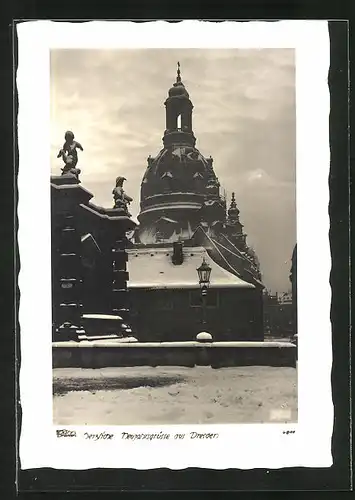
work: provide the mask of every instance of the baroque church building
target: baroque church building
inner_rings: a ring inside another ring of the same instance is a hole
[[[193,105],[188,92],[182,81],[179,63],[176,81],[169,90],[165,103],[166,113],[166,127],[163,137],[163,147],[155,157],[149,156],[141,185],[140,212],[138,216],[139,225],[135,229],[128,252],[129,291],[132,325],[139,340],[193,340],[201,330],[202,305],[197,270],[204,257],[211,268],[211,279],[207,299],[207,329],[215,340],[263,340],[262,282],[258,259],[254,252],[248,245],[239,214],[234,193],[228,206],[214,169],[212,156],[204,157],[196,147],[196,139],[193,129]]]

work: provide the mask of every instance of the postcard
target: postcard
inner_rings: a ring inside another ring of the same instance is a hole
[[[49,467],[57,469],[128,468],[143,470],[156,468],[271,469],[300,466],[330,468],[333,412],[331,380],[332,356],[330,310],[329,186],[329,39],[327,21],[215,22],[189,20],[175,23],[114,21],[67,22],[33,21],[18,23],[18,136],[19,162],[18,185],[19,249],[20,397],[22,416],[19,453],[22,469]]]

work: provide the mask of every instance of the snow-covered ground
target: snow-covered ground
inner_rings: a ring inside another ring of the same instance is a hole
[[[295,368],[279,367],[239,367],[216,369],[209,367],[196,367],[192,368],[178,367],[122,367],[97,369],[61,368],[53,370],[53,400],[54,422],[57,425],[137,425],[170,424],[229,423],[296,422],[297,418],[297,372]]]

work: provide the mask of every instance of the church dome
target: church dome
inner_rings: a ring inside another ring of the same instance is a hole
[[[189,95],[185,87],[182,82],[177,82],[179,83],[174,83],[172,87],[169,89],[168,93],[169,97],[181,97],[181,96],[189,98]]]
[[[219,183],[212,166],[213,158],[205,158],[195,146],[196,141],[192,126],[192,113],[193,105],[186,89],[181,80],[180,67],[178,62],[176,81],[168,91],[169,97],[165,102],[166,112],[166,127],[163,138],[163,147],[156,157],[148,157],[148,164],[141,185],[141,198],[139,220],[146,227],[163,216],[166,224],[167,218],[174,221],[174,213],[180,213],[182,219],[188,221],[192,212],[197,224],[206,197],[210,200],[219,197]]]
[[[148,166],[145,173],[142,184],[142,202],[147,197],[155,196],[161,193],[187,192],[202,194],[205,190],[207,184],[211,177],[212,159],[206,159],[197,148],[189,145],[184,145],[178,144],[167,148],[162,149],[155,158],[148,157]]]
[[[141,184],[141,210],[144,211],[162,203],[169,205],[169,199],[173,202],[183,201],[201,206],[212,182],[217,192],[219,184],[212,167],[212,158],[205,158],[198,149],[192,146],[179,144],[163,148],[155,158],[148,157],[148,165]]]

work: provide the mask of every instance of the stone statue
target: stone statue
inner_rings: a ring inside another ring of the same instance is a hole
[[[80,173],[80,169],[75,169],[78,162],[78,156],[77,149],[83,150],[82,145],[78,142],[74,140],[74,133],[68,130],[65,134],[65,141],[57,156],[57,158],[63,157],[62,158],[65,164],[65,165],[62,169],[62,175],[70,173],[77,177]]]
[[[116,178],[116,185],[112,192],[114,199],[114,208],[118,209],[122,209],[127,214],[125,215],[131,216],[130,215],[128,211],[128,205],[134,200],[129,196],[127,195],[123,189],[123,184],[126,179],[126,178],[120,176]]]
[[[212,170],[213,162],[213,158],[210,156],[207,160],[208,169]]]

